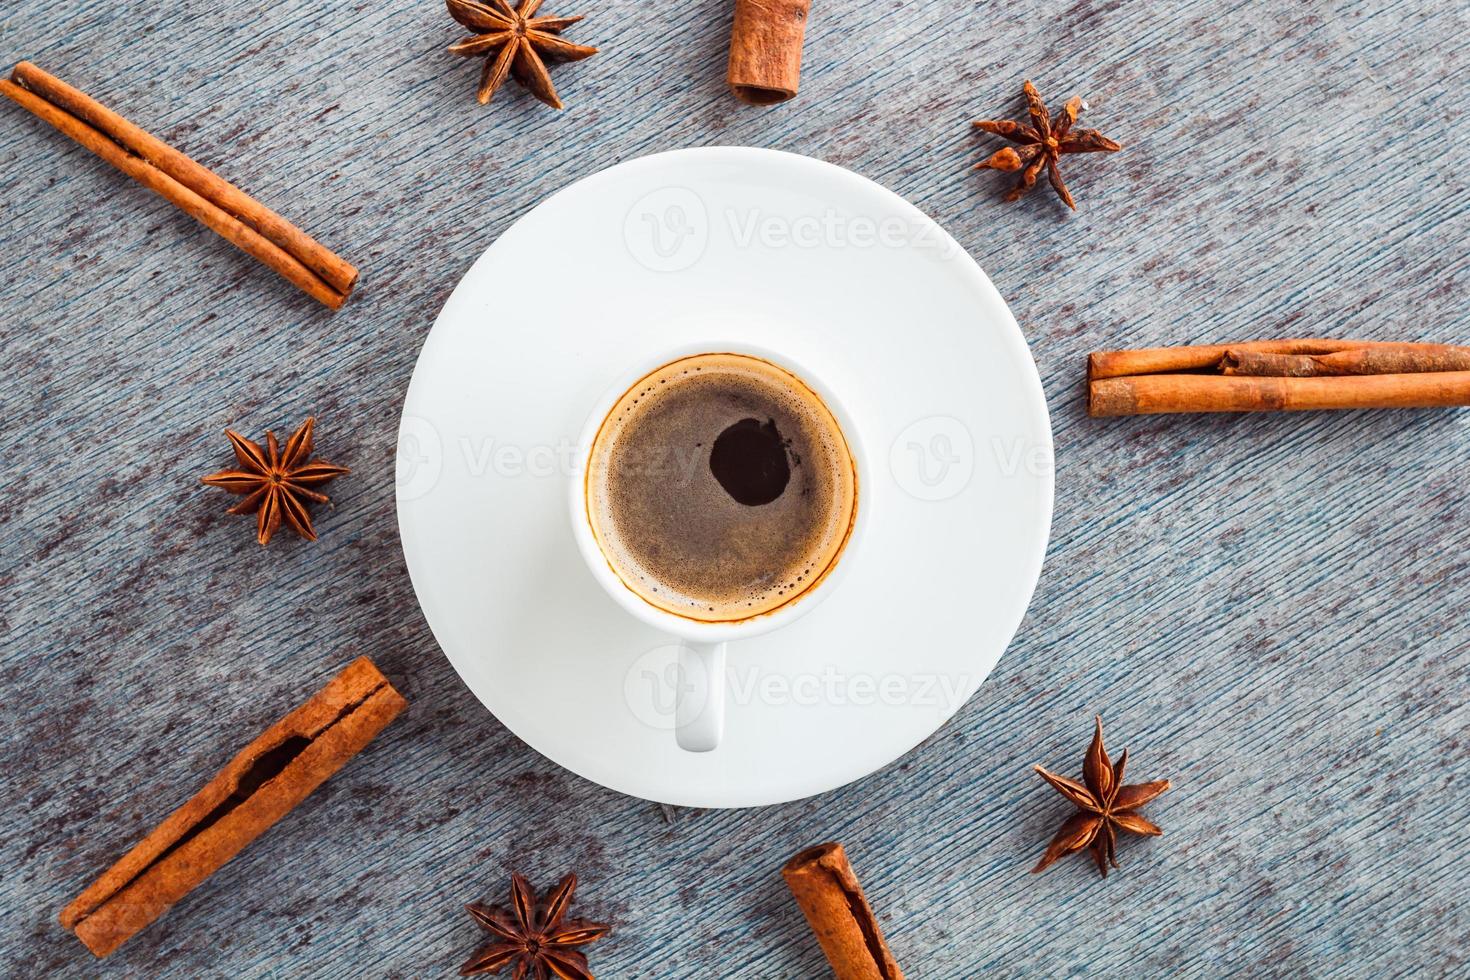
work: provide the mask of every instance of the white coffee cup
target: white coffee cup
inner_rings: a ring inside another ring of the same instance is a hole
[[[781,353],[738,343],[707,342],[665,350],[642,358],[612,384],[593,407],[580,436],[570,486],[570,514],[574,537],[590,572],[612,598],[632,616],[679,641],[678,685],[675,713],[675,734],[679,747],[698,753],[715,749],[723,737],[725,708],[726,645],[778,629],[808,613],[834,589],[851,565],[870,508],[865,458],[854,422],[841,403],[814,373]],[[681,358],[710,353],[740,354],[763,359],[795,375],[817,394],[835,419],[847,443],[856,474],[855,508],[848,538],[825,577],[795,599],[767,613],[734,622],[702,622],[674,614],[651,604],[625,585],[604,554],[592,529],[587,496],[588,463],[599,431],[614,406],[640,379]]]

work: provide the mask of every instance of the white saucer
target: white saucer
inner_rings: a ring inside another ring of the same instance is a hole
[[[664,153],[622,163],[561,190],[523,217],[480,257],[448,300],[425,344],[405,401],[398,457],[398,516],[408,568],[428,623],[464,682],[505,725],[550,760],[615,790],[674,805],[724,807],[778,803],[835,788],[886,765],[934,732],[977,689],[1016,631],[1039,576],[1049,531],[1053,494],[1051,434],[1042,388],[1021,331],[986,275],[939,226],[890,191],[841,168],[797,155],[747,148],[703,148]],[[734,337],[822,366],[822,381],[839,396],[860,432],[870,477],[859,497],[871,520],[845,578],[819,608],[785,629],[731,646],[727,729],[720,748],[704,755],[680,751],[671,732],[673,644],[620,609],[592,578],[573,543],[566,496],[574,444],[593,402],[640,356],[673,345]]]

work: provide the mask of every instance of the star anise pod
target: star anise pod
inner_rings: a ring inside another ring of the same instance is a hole
[[[479,903],[466,904],[466,909],[480,926],[494,937],[459,968],[462,976],[497,973],[513,963],[512,980],[593,980],[585,954],[575,949],[609,934],[610,926],[565,918],[577,881],[575,874],[569,874],[538,903],[533,888],[522,875],[512,874],[511,911],[499,906],[488,907]]]
[[[1116,831],[1120,829],[1136,834],[1158,836],[1164,831],[1135,811],[1170,788],[1169,780],[1123,786],[1122,779],[1128,755],[1126,749],[1113,765],[1104,746],[1101,719],[1098,715],[1094,736],[1085,756],[1083,771],[1085,785],[1050,772],[1039,765],[1034,766],[1035,771],[1080,810],[1063,824],[1032,873],[1039,873],[1060,857],[1089,846],[1099,870],[1106,878],[1109,866],[1119,867],[1115,857]]]
[[[467,57],[486,56],[477,96],[478,102],[486,104],[509,73],[537,98],[557,109],[564,107],[554,90],[545,60],[566,62],[584,59],[597,53],[597,48],[572,43],[558,36],[563,29],[581,20],[582,16],[560,17],[534,17],[544,0],[522,0],[517,8],[512,8],[509,0],[446,0],[449,12],[454,19],[476,33],[450,47],[450,53]]]
[[[1042,168],[1046,168],[1049,181],[1062,200],[1075,211],[1076,205],[1059,172],[1058,161],[1061,154],[1119,151],[1122,145],[1091,129],[1072,129],[1079,114],[1087,105],[1080,97],[1072,97],[1060,111],[1054,122],[1033,84],[1028,79],[1023,86],[1032,125],[1006,120],[978,120],[974,126],[1019,144],[1018,148],[1004,147],[974,169],[987,168],[1010,172],[1022,170],[1020,181],[1006,197],[1008,201],[1018,200],[1034,186]]]
[[[231,430],[224,432],[234,449],[239,469],[222,471],[202,478],[204,484],[221,488],[246,498],[226,511],[232,514],[258,513],[258,542],[265,546],[284,520],[300,537],[314,541],[315,535],[305,501],[328,503],[329,497],[311,488],[351,472],[346,468],[320,460],[312,461],[314,418],[309,417],[281,449],[273,432],[266,431],[266,449]]]

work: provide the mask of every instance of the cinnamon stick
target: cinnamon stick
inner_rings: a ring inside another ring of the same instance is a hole
[[[1128,350],[1104,351],[1089,355],[1089,379],[1094,380],[1105,378],[1217,368],[1228,351],[1245,351],[1282,354],[1325,354],[1343,350],[1375,346],[1379,342],[1301,338],[1277,340],[1242,342],[1230,344],[1169,347]]]
[[[782,875],[821,945],[837,980],[903,980],[903,973],[887,947],[882,932],[841,844],[833,842],[808,848],[793,856],[782,869]]]
[[[1470,406],[1470,372],[1439,372],[1435,373],[1301,378],[1221,376],[1178,374],[1147,375],[1099,380],[1090,385],[1088,412],[1095,417],[1166,413],[1284,411],[1383,408],[1420,408]]]
[[[406,702],[366,657],[357,659],[303,704],[278,721],[247,746],[210,781],[60,912],[59,921],[99,957],[106,956],[157,918],[278,821],[362,749],[406,707]]]
[[[1182,412],[1288,411],[1329,409],[1450,407],[1470,405],[1470,347],[1434,344],[1312,339],[1287,340],[1096,353],[1089,357],[1088,411],[1093,417]]]
[[[811,0],[736,0],[727,73],[727,79],[732,91],[741,100],[752,105],[769,105],[788,100],[796,95],[799,84],[803,41]]]
[[[1406,374],[1470,370],[1470,347],[1424,344],[1404,344],[1357,348],[1326,354],[1280,354],[1230,349],[1221,360],[1221,373],[1228,375],[1295,377],[1315,377],[1378,374]]]
[[[346,301],[357,281],[357,270],[307,234],[224,179],[75,88],[26,61],[14,67],[10,80],[0,80],[0,92],[130,177],[166,199],[327,306],[337,309]]]

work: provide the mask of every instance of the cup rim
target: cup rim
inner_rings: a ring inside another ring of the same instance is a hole
[[[633,367],[619,375],[595,402],[579,434],[568,494],[573,534],[585,564],[610,597],[637,619],[669,635],[695,642],[715,643],[756,636],[781,627],[806,614],[830,594],[849,569],[867,523],[872,494],[863,442],[847,406],[802,362],[776,350],[748,342],[717,339],[661,348],[637,359]],[[639,379],[668,364],[689,356],[726,353],[756,357],[792,373],[816,393],[836,420],[849,449],[857,485],[856,504],[848,537],[824,577],[794,600],[767,612],[742,620],[726,622],[703,622],[683,617],[654,606],[632,590],[612,568],[593,534],[586,507],[586,476],[591,450],[608,412]]]

